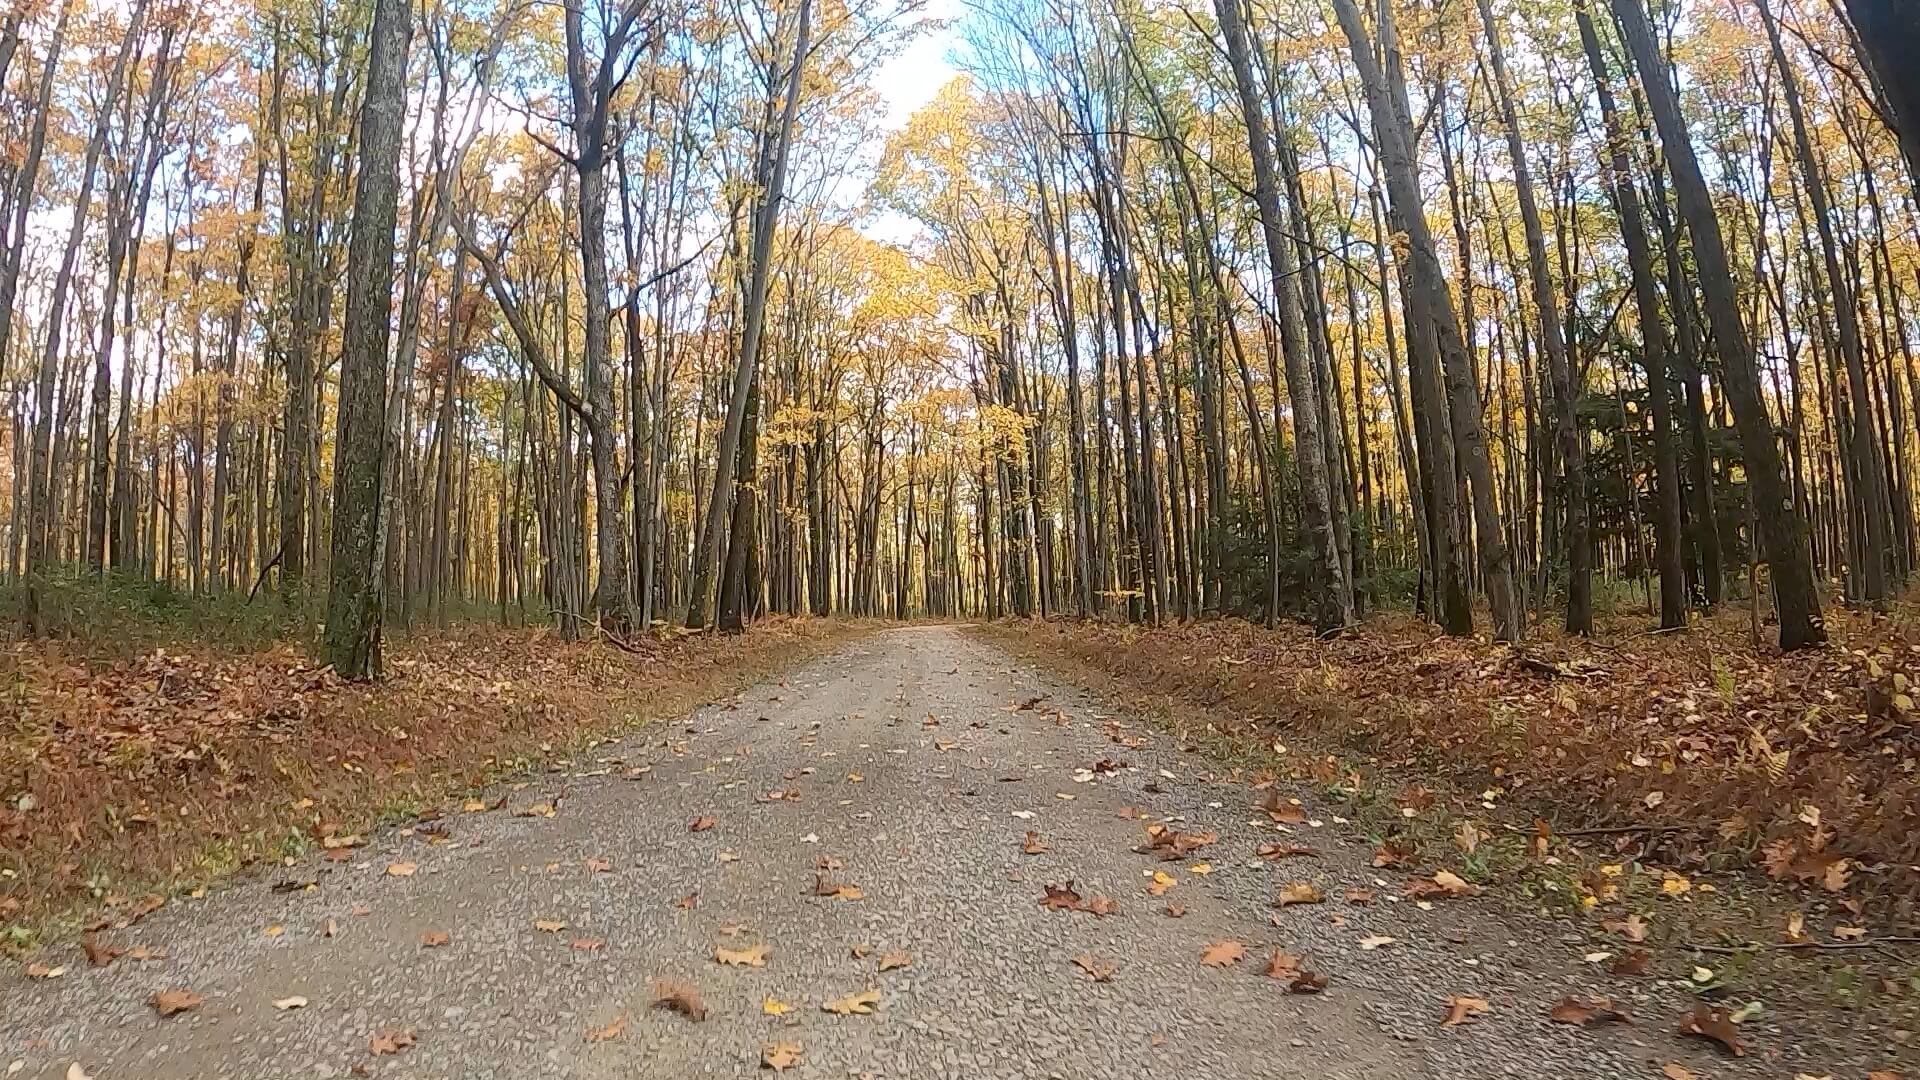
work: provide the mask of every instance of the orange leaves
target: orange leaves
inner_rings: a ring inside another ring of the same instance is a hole
[[[1476,896],[1480,891],[1479,887],[1471,884],[1449,871],[1440,870],[1429,878],[1416,879],[1403,890],[1403,895],[1410,900],[1426,900]]]
[[[1098,960],[1090,953],[1083,953],[1073,958],[1074,965],[1096,983],[1109,983],[1118,970],[1118,965]]]
[[[1254,808],[1264,811],[1274,823],[1292,825],[1304,824],[1308,819],[1305,809],[1296,802],[1283,799],[1278,790],[1269,788],[1262,799]]]
[[[1141,852],[1154,854],[1163,861],[1176,861],[1184,859],[1196,850],[1217,843],[1217,835],[1211,832],[1183,832],[1161,824],[1151,824],[1146,827],[1147,843],[1136,850]]]
[[[1548,1017],[1555,1022],[1575,1026],[1610,1023],[1630,1023],[1630,1017],[1626,1011],[1617,1007],[1610,998],[1583,998],[1566,997],[1550,1008]]]
[[[1717,1043],[1725,1050],[1737,1057],[1744,1056],[1746,1051],[1733,1020],[1727,1010],[1702,1004],[1697,1006],[1680,1021],[1678,1032],[1682,1035],[1699,1038]]]
[[[1051,911],[1082,911],[1098,916],[1112,915],[1117,911],[1117,905],[1107,897],[1097,894],[1085,900],[1074,890],[1074,881],[1068,881],[1065,886],[1045,885],[1045,895],[1041,901],[1042,906]]]
[[[871,1015],[881,1000],[879,992],[872,989],[854,993],[822,1003],[822,1010],[839,1015]]]
[[[1238,963],[1245,957],[1246,951],[1244,944],[1235,940],[1222,940],[1209,945],[1203,950],[1199,961],[1201,965],[1213,967],[1229,967]]]
[[[1303,957],[1275,950],[1263,972],[1267,977],[1287,984],[1288,993],[1297,994],[1314,994],[1323,991],[1328,983],[1327,977],[1309,970]]]
[[[793,1042],[769,1043],[762,1050],[762,1068],[770,1069],[777,1073],[783,1072],[799,1063],[804,1053],[802,1044]]]
[[[895,951],[881,955],[877,962],[878,971],[882,973],[910,966],[912,962],[911,954],[904,951]]]
[[[1490,1003],[1483,998],[1467,996],[1451,996],[1446,999],[1447,1012],[1441,1022],[1441,1027],[1453,1027],[1475,1022],[1477,1018],[1492,1012]]]
[[[450,944],[451,940],[450,936],[445,930],[431,929],[422,934],[420,941],[421,947],[427,949],[444,947]]]
[[[415,1045],[416,1040],[412,1030],[392,1029],[373,1035],[369,1041],[369,1052],[375,1056],[397,1055],[404,1050]]]
[[[1281,887],[1276,896],[1275,906],[1284,908],[1289,906],[1303,904],[1318,904],[1324,902],[1325,896],[1318,887],[1309,882],[1293,882]]]
[[[688,831],[692,833],[698,833],[712,830],[717,824],[717,820],[711,817],[701,816],[691,820]]]
[[[1025,839],[1022,851],[1027,855],[1038,855],[1046,853],[1050,848],[1041,840],[1037,832],[1028,829],[1025,835]]]
[[[1319,857],[1319,852],[1312,848],[1292,843],[1283,844],[1263,844],[1256,851],[1257,857],[1276,862],[1290,857]]]
[[[180,1013],[198,1009],[204,1002],[202,995],[186,989],[168,989],[154,992],[148,1000],[149,1005],[162,1017],[171,1017]]]
[[[864,898],[863,892],[857,885],[838,883],[834,883],[823,874],[816,874],[815,881],[810,894],[816,897],[833,898],[849,901],[858,901]]]

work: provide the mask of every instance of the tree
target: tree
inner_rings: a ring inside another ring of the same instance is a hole
[[[1784,650],[1824,644],[1826,637],[1801,514],[1786,490],[1774,428],[1761,397],[1753,352],[1741,314],[1719,222],[1673,89],[1667,65],[1659,53],[1640,0],[1610,0],[1666,153],[1679,210],[1687,226],[1715,348],[1745,459],[1760,546],[1769,565],[1779,617],[1779,643]]]
[[[382,517],[386,443],[386,396],[400,148],[406,117],[407,52],[412,30],[408,0],[375,0],[366,89],[358,126],[360,160],[347,265],[348,277],[333,490],[333,520],[329,591],[322,658],[343,678],[377,678],[381,668],[381,629],[385,583]]]

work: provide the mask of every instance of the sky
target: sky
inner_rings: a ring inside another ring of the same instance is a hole
[[[883,139],[904,127],[913,114],[933,99],[940,89],[960,73],[951,61],[959,40],[951,24],[961,13],[963,0],[928,0],[927,17],[946,21],[947,27],[920,35],[910,46],[886,62],[875,73],[872,84],[886,105]],[[884,211],[860,223],[860,230],[876,240],[911,247],[921,231],[917,223],[892,211]],[[878,145],[872,149],[876,160],[879,152]]]
[[[886,125],[892,131],[903,126],[912,113],[930,101],[940,88],[959,73],[948,59],[959,41],[950,23],[962,13],[962,0],[928,0],[927,17],[948,21],[948,28],[922,35],[909,47],[883,65],[876,74],[874,84],[888,106]]]

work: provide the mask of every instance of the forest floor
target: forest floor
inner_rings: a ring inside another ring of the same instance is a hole
[[[735,697],[549,761],[545,772],[422,808],[407,825],[368,830],[340,857],[315,849],[144,913],[136,906],[86,942],[50,941],[0,978],[0,1059],[11,1074],[35,1078],[552,1077],[1058,1078],[1157,1077],[1856,1077],[1906,1067],[1906,1050],[1885,1018],[1752,1001],[1737,971],[1701,983],[1659,933],[1700,888],[1659,901],[1639,892],[1640,862],[1615,870],[1620,890],[1588,918],[1529,909],[1471,853],[1446,842],[1384,846],[1351,791],[1223,760],[1200,708],[1139,709],[1142,692],[1090,693],[974,632],[909,626],[858,638]],[[1555,836],[1543,861],[1576,857],[1575,843]],[[1392,813],[1418,823],[1445,798]],[[991,627],[996,640],[1043,631]]]
[[[510,774],[540,769],[592,740],[683,713],[718,694],[735,691],[858,630],[852,623],[774,619],[742,637],[699,635],[644,640],[631,651],[561,641],[549,630],[509,630],[483,624],[417,633],[389,643],[387,679],[373,687],[343,682],[292,645],[154,643],[162,628],[145,623],[62,641],[21,641],[0,650],[0,950],[30,948],[43,936],[99,920],[123,921],[165,897],[199,888],[241,867],[322,851],[344,862],[372,826],[410,820],[423,810]]]
[[[1833,1033],[1848,1028],[1906,1056],[1920,1026],[1920,828],[1920,748],[1907,672],[1920,668],[1920,605],[1906,599],[1888,612],[1830,611],[1831,648],[1785,655],[1753,644],[1750,612],[1726,609],[1680,633],[1647,633],[1640,615],[1606,620],[1591,641],[1549,632],[1518,649],[1443,636],[1410,616],[1382,614],[1337,641],[1319,641],[1303,626],[1268,629],[1233,620],[1151,629],[1092,623],[1006,622],[983,628],[989,639],[1105,695],[1139,703],[1191,745],[1255,782],[1305,783],[1338,802],[1382,855],[1445,860],[1512,907],[1563,923],[1569,935],[1593,936],[1611,964],[1646,950],[1652,968],[1679,977],[1704,1000],[1760,1007]]]

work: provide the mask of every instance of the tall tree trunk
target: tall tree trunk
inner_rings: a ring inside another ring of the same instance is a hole
[[[717,562],[720,530],[727,521],[733,494],[733,464],[740,447],[747,406],[764,329],[773,236],[779,218],[791,141],[796,119],[811,28],[812,0],[800,0],[795,45],[778,128],[767,131],[756,172],[762,194],[754,221],[740,350],[735,362],[726,421],[719,441],[705,524],[706,539],[695,556],[695,574],[686,623],[689,628],[704,627]]]
[[[1544,243],[1544,234],[1500,34],[1489,0],[1478,0],[1492,73],[1506,131],[1507,143],[1527,249],[1530,285],[1555,400],[1556,423],[1564,480],[1560,490],[1564,500],[1568,574],[1566,628],[1570,633],[1589,635],[1593,632],[1592,585],[1593,546],[1590,533],[1585,435],[1577,423],[1580,389],[1573,374]]]
[[[386,403],[400,148],[405,126],[407,53],[412,31],[409,0],[376,0],[371,34],[366,93],[359,122],[360,157],[349,250],[334,471],[330,585],[321,659],[345,679],[370,679],[380,675],[383,605],[386,581],[381,518],[386,442]]]
[[[1779,641],[1783,650],[1822,645],[1827,640],[1802,517],[1787,489],[1773,424],[1761,396],[1755,358],[1741,314],[1716,212],[1662,58],[1640,0],[1611,0],[1664,147],[1679,207],[1690,233],[1706,309],[1722,370],[1722,379],[1745,456],[1760,545],[1771,568],[1780,624]]]

